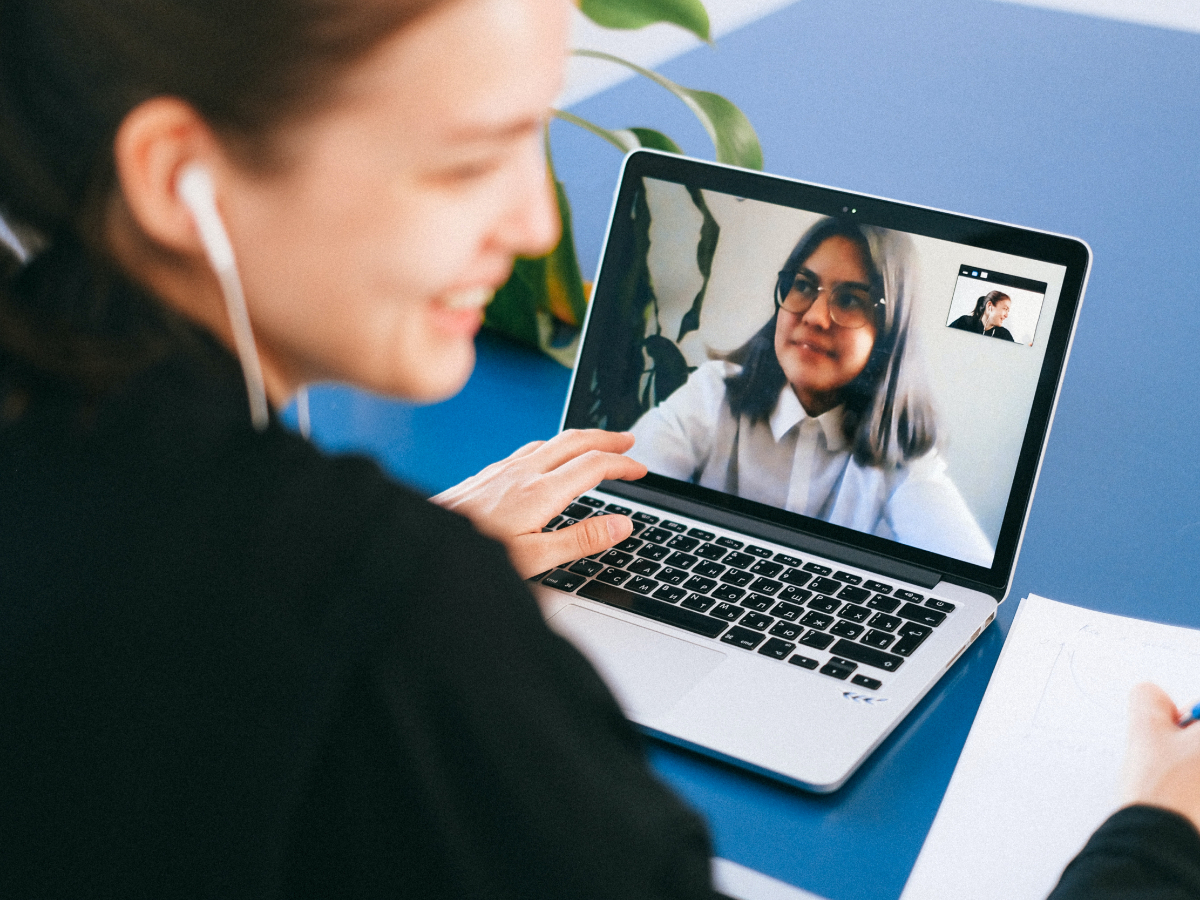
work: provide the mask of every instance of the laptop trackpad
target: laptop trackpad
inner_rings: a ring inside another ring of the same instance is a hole
[[[583,607],[569,605],[550,618],[551,626],[574,644],[592,662],[613,691],[628,717],[640,720],[666,713],[696,684],[724,660],[724,652],[703,647]]]

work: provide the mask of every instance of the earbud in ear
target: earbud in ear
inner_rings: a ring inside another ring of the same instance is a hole
[[[191,213],[207,258],[219,281],[234,336],[235,346],[246,383],[252,422],[259,432],[267,427],[269,416],[263,376],[232,245],[217,207],[215,187],[211,172],[202,164],[194,162],[186,165],[177,178],[176,189],[179,197]]]

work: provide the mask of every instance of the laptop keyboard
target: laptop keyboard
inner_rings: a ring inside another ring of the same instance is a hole
[[[583,495],[569,506],[543,530],[563,529],[586,517],[613,513],[632,516],[635,533],[612,549],[538,575],[532,581],[689,631],[694,634],[876,691],[888,674],[898,670],[956,607],[952,604],[823,562],[749,542],[744,538]]]

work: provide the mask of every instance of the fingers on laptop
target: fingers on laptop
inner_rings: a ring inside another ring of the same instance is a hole
[[[521,576],[527,578],[571,561],[603,551],[630,536],[632,532],[632,522],[628,517],[619,515],[605,515],[590,518],[558,531],[520,535],[509,541],[507,545],[513,566]]]

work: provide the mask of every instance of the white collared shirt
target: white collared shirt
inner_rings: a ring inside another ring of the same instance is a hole
[[[842,430],[842,406],[815,417],[807,415],[790,385],[784,386],[767,422],[752,422],[746,415],[734,419],[725,395],[725,378],[741,371],[739,365],[715,360],[702,365],[668,399],[642,416],[631,429],[637,441],[629,455],[647,465],[650,471],[820,519],[990,568],[994,551],[945,470],[945,464],[935,450],[892,470],[855,463]]]

